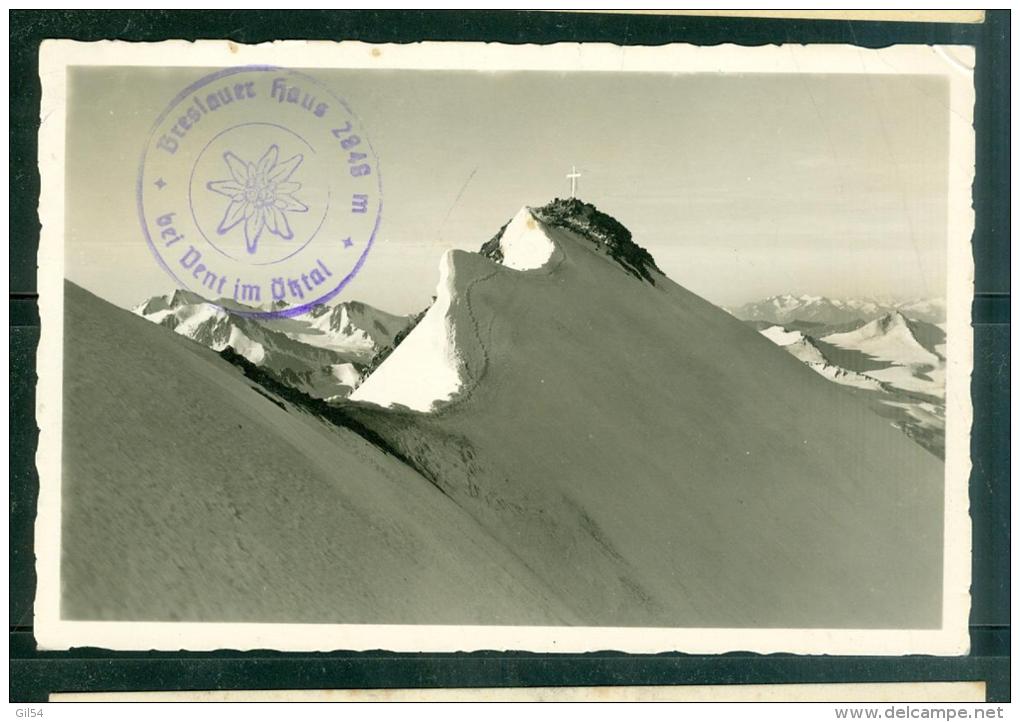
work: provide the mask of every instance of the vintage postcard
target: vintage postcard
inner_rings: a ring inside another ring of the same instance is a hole
[[[291,41],[246,47],[225,41],[144,43],[47,41],[42,48],[39,418],[36,635],[42,648],[457,651],[461,650],[759,652],[838,654],[966,654],[970,572],[969,470],[972,270],[973,48],[958,46],[669,46],[330,43]]]

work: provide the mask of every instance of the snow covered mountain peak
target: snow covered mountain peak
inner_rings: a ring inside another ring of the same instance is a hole
[[[899,329],[907,329],[909,333],[909,320],[898,309],[872,322],[875,326],[877,332],[884,333],[888,333],[893,332]]]
[[[334,346],[348,350],[360,350],[372,353],[392,343],[395,336],[408,325],[409,318],[385,312],[358,301],[345,301],[331,307],[326,306],[318,308],[311,314],[310,331],[319,334],[317,338],[307,334],[304,341],[320,345]]]
[[[911,321],[900,312],[892,312],[851,331],[830,334],[823,337],[822,341],[840,348],[860,351],[872,358],[892,364],[889,368],[868,372],[871,376],[904,390],[939,398],[944,398],[944,382],[945,366],[944,359],[930,338],[924,344],[919,337],[924,335],[926,325]],[[927,324],[927,330],[935,328]]]
[[[197,294],[183,289],[176,289],[168,299],[168,304],[170,308],[179,308],[184,306],[200,304],[206,303],[207,301]]]
[[[481,255],[511,268],[522,270],[541,267],[550,261],[556,244],[549,230],[555,228],[567,230],[593,245],[596,249],[616,262],[628,273],[653,285],[661,271],[647,250],[633,242],[630,231],[614,218],[600,211],[593,205],[575,198],[565,199],[558,198],[543,206],[523,208],[488,241],[480,249]]]
[[[852,335],[856,338],[869,339],[895,335],[907,343],[919,345],[914,337],[910,321],[900,311],[894,311],[881,317],[868,322],[856,330],[845,334],[837,334],[837,336],[845,336]]]
[[[627,273],[653,285],[663,277],[650,254],[632,241],[630,232],[613,218],[576,199],[556,200],[540,208],[523,207],[476,253],[455,250],[446,252],[440,262],[440,276],[434,301],[411,331],[393,346],[350,397],[354,401],[362,401],[389,408],[400,407],[423,412],[433,411],[462,393],[475,369],[482,369],[487,361],[479,343],[476,314],[469,296],[476,283],[500,274],[502,269],[525,271],[548,267],[555,254],[563,258],[571,244],[594,246],[601,263],[614,261]]]
[[[503,266],[517,270],[528,270],[540,268],[549,262],[555,250],[555,243],[545,231],[544,224],[537,220],[529,208],[525,205],[518,212],[504,228],[498,240]]]
[[[203,305],[207,303],[203,298],[189,291],[177,289],[167,296],[154,296],[131,309],[138,315],[147,316],[164,312],[173,311],[188,306]]]

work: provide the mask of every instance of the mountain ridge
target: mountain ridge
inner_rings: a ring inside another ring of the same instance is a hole
[[[362,376],[379,349],[393,342],[393,338],[409,324],[410,318],[386,313],[360,302],[348,301],[331,306],[316,306],[306,319],[284,318],[256,318],[244,312],[252,309],[236,303],[211,303],[193,293],[179,289],[165,296],[154,296],[131,309],[135,314],[216,351],[231,348],[251,362],[265,367],[279,379],[318,398],[337,399],[345,397],[361,382]]]
[[[806,294],[798,296],[786,293],[732,307],[725,307],[727,311],[741,320],[754,321],[758,320],[781,324],[797,322],[811,322],[832,325],[873,320],[894,312],[901,312],[915,320],[936,324],[945,322],[945,303],[943,299],[915,299],[907,301],[883,301],[867,298],[855,298],[837,299]]]

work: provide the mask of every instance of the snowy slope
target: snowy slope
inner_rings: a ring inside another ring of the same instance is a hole
[[[434,302],[417,325],[386,359],[350,396],[351,400],[367,402],[388,408],[403,407],[419,411],[429,411],[437,405],[454,397],[463,387],[463,363],[460,350],[456,348],[451,310],[455,295],[453,251],[445,251],[440,264],[440,278]]]
[[[778,325],[768,326],[759,332],[774,343],[780,346],[787,346],[801,341],[806,337],[803,333],[797,330],[790,330]]]
[[[68,283],[65,287],[65,344],[71,353],[65,366],[62,558],[62,613],[69,619],[112,620],[345,623],[534,624],[577,624],[579,620],[566,603],[555,599],[510,549],[503,547],[422,476],[394,457],[347,429],[330,424],[253,384],[236,368],[198,344],[166,332]]]
[[[556,260],[538,269],[520,271],[480,255],[456,250],[444,257],[439,295],[446,298],[432,325],[407,337],[430,341],[434,372],[413,377],[433,392],[418,397],[412,383],[376,385],[377,378],[398,379],[417,370],[396,350],[356,392],[348,411],[400,451],[457,504],[518,555],[557,596],[574,600],[579,615],[600,624],[724,626],[937,626],[940,622],[942,465],[852,393],[829,382],[749,327],[652,270],[631,273],[617,258],[629,250],[600,245],[563,228],[537,224],[554,246]]]

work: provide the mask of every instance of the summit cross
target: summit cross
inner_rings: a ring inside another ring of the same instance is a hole
[[[576,167],[572,166],[572,171],[565,176],[571,181],[571,190],[570,195],[573,199],[576,195],[576,191],[577,179],[581,177],[581,173],[576,170]]]

